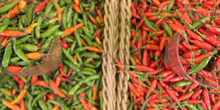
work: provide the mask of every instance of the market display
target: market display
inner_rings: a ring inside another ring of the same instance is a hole
[[[93,110],[102,109],[102,81],[101,83],[102,72],[100,67],[102,62],[102,42],[103,36],[102,34],[104,23],[103,15],[104,1],[70,0],[46,0],[42,1],[34,0],[5,0],[0,2],[0,12],[1,20],[0,27],[1,49],[0,51],[1,71],[14,73],[13,75],[5,74],[0,75],[1,80],[0,93],[1,102],[0,109],[5,110],[9,108],[15,110],[62,110],[84,109],[89,110]],[[43,58],[48,55],[55,55],[48,53],[51,47],[51,46],[57,44],[51,44],[56,37],[60,37],[61,39],[62,52],[63,56],[62,61],[58,69],[48,74],[28,76],[16,75],[16,73],[31,69],[40,64]]]

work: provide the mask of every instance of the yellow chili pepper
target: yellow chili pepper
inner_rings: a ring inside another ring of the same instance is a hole
[[[24,32],[25,33],[31,33],[34,28],[35,27],[40,23],[32,23],[34,24],[30,24]]]
[[[3,88],[0,89],[4,94],[8,95],[12,95],[12,92],[10,90]]]
[[[10,103],[13,104],[17,103],[23,98],[27,91],[28,90],[24,89],[23,90],[22,89],[20,93],[15,100]]]
[[[20,10],[24,10],[26,6],[26,1],[22,0],[21,0],[19,4],[19,8]]]

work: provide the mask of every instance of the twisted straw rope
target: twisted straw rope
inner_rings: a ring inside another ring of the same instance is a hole
[[[119,0],[105,0],[105,7],[104,5],[105,15],[104,19],[105,23],[104,32],[103,49],[104,49],[103,54],[103,62],[102,66],[103,74],[102,78],[103,88],[103,93],[102,91],[103,99],[103,110],[116,110],[116,68],[115,63],[117,59],[118,47],[119,25],[119,8],[118,6]]]
[[[130,8],[131,4],[131,0],[121,0],[119,4],[120,9],[119,16],[120,21],[119,28],[120,32],[119,41],[119,51],[118,56],[119,54],[119,60],[125,65],[129,65],[130,51],[130,35],[131,37],[130,30],[130,25],[131,13]],[[118,77],[117,88],[117,110],[127,110],[129,104],[128,103],[128,86],[129,74],[126,72],[119,71]]]

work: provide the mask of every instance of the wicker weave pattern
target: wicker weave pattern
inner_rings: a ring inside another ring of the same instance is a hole
[[[129,65],[130,51],[130,35],[131,37],[130,30],[130,25],[131,13],[130,8],[131,4],[131,0],[121,0],[119,4],[120,11],[119,12],[119,21],[120,19],[119,28],[120,32],[119,37],[119,54],[118,52],[119,60],[125,65]],[[117,76],[118,81],[117,84],[117,110],[127,110],[128,106],[128,86],[129,74],[126,72],[119,71],[119,73]]]
[[[119,26],[118,28],[119,22],[119,16],[118,18],[119,12],[119,8],[118,6],[119,0],[105,0],[105,7],[104,5],[105,13],[106,13],[104,18],[105,24],[104,32],[103,49],[104,49],[103,54],[103,61],[102,66],[103,74],[102,78],[103,88],[103,109],[106,110],[116,110],[116,70],[115,61],[117,60],[118,46]]]

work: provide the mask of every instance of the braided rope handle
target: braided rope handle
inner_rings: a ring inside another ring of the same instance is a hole
[[[119,8],[118,6],[119,0],[105,0],[104,11],[105,9],[105,14],[104,18],[105,24],[104,31],[103,50],[104,48],[103,55],[103,61],[102,66],[103,74],[102,79],[103,87],[102,91],[103,99],[103,110],[116,110],[116,100],[117,102],[116,95],[116,68],[115,63],[117,59],[118,48],[119,26]]]
[[[119,37],[119,54],[118,52],[119,60],[125,65],[129,65],[130,51],[130,36],[131,38],[130,30],[131,8],[130,10],[131,5],[131,0],[121,0],[119,4],[119,17],[120,21],[119,28],[120,32]],[[119,71],[119,74],[117,74],[117,80],[118,78],[117,87],[117,110],[127,110],[129,104],[128,103],[128,88],[129,74],[126,72]]]

